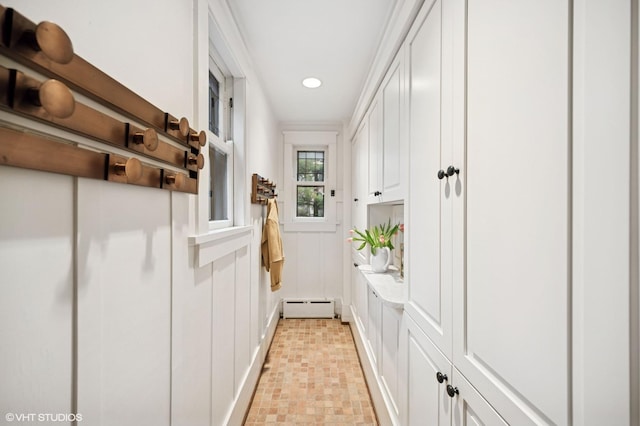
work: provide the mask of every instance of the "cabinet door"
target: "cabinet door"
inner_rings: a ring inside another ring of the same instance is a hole
[[[356,312],[356,316],[355,320],[357,321],[363,337],[363,339],[367,336],[368,322],[368,303],[367,298],[368,286],[365,279],[357,268],[355,268],[355,273],[354,280],[355,288],[354,303]]]
[[[443,106],[444,99],[442,63],[442,0],[437,0],[425,5],[407,39],[407,60],[409,84],[410,139],[410,179],[408,203],[409,228],[405,234],[408,255],[407,278],[409,285],[409,299],[406,309],[435,344],[451,359],[452,346],[451,323],[452,319],[451,304],[451,193],[455,177],[439,180],[438,173],[451,159],[451,141],[442,139],[446,133],[443,124],[448,118],[447,111]]]
[[[451,422],[452,399],[448,397],[446,390],[447,380],[440,384],[436,378],[438,373],[445,375],[448,379],[452,377],[452,365],[427,337],[409,315],[405,312],[401,327],[399,350],[399,363],[400,373],[399,388],[400,424],[405,425],[416,425],[449,426]]]
[[[451,424],[454,426],[507,426],[507,424],[489,404],[462,375],[455,367],[451,386],[455,388],[457,392],[454,397],[453,404],[454,404]]]
[[[368,114],[367,119],[369,131],[368,140],[368,190],[369,202],[375,203],[380,201],[378,194],[383,188],[382,176],[383,158],[383,133],[382,107],[378,96],[373,101]]]
[[[368,140],[369,126],[365,121],[357,132],[352,145],[352,193],[353,197],[352,222],[352,228],[356,229],[363,230],[367,227],[367,203],[368,183],[367,179],[368,173]],[[353,252],[353,257],[361,264],[367,263],[366,250],[356,250],[360,243],[356,242],[352,244]]]
[[[569,92],[570,1],[550,0],[512,2],[500,0],[466,0],[467,10],[460,6],[459,22],[467,21],[466,48],[466,68],[466,141],[461,137],[457,142],[466,147],[466,157],[457,158],[464,190],[456,191],[454,251],[456,257],[454,285],[454,364],[509,424],[569,424],[570,294],[570,171]],[[460,40],[457,51],[464,59],[465,41]],[[466,1],[456,0],[462,6]]]
[[[367,284],[368,290],[367,292],[368,298],[367,302],[368,306],[368,329],[367,333],[371,349],[372,359],[377,373],[379,366],[378,360],[379,358],[379,343],[381,332],[381,302],[379,297]]]
[[[383,157],[382,164],[382,200],[389,201],[402,198],[401,189],[401,177],[403,160],[406,155],[403,148],[401,129],[403,92],[404,78],[402,64],[402,49],[392,65],[382,89],[383,105],[383,146],[382,153]]]
[[[396,419],[399,414],[398,405],[398,355],[400,327],[402,316],[402,310],[390,307],[383,302],[381,309],[381,333],[380,356],[380,377],[391,402],[391,408],[395,411],[393,414]]]

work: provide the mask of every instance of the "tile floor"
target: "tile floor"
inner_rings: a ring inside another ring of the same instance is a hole
[[[339,320],[319,319],[288,319],[280,320],[244,425],[378,425],[349,326]]]

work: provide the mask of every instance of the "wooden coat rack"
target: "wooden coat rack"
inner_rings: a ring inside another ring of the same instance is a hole
[[[46,21],[36,25],[13,9],[0,6],[0,54],[52,79],[42,81],[22,71],[0,66],[0,109],[100,142],[101,152],[85,149],[69,141],[62,141],[50,135],[17,130],[0,124],[0,164],[71,175],[192,193],[197,193],[199,171],[204,167],[204,157],[200,151],[206,144],[206,132],[193,130],[186,118],[178,119],[154,106],[74,53],[71,41],[65,32],[57,25]],[[70,89],[90,97],[110,110],[131,118],[131,122],[122,120],[111,114],[102,112],[76,101]],[[138,155],[166,164],[172,168],[166,168],[145,164],[138,159]],[[112,151],[111,146],[131,152],[136,156],[124,157]]]
[[[266,205],[268,200],[277,197],[275,190],[276,186],[273,182],[254,173],[252,176],[252,185],[251,202],[254,204],[261,204]]]

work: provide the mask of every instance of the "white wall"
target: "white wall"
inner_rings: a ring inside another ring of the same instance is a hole
[[[343,225],[344,193],[344,133],[342,123],[320,123],[314,124],[304,123],[281,123],[281,131],[326,132],[336,132],[336,164],[328,164],[328,167],[336,167],[335,188],[326,188],[327,192],[331,189],[336,189],[335,201],[336,207],[335,218],[336,226],[329,231],[316,232],[312,228],[305,230],[287,230],[285,225],[282,229],[282,239],[286,258],[283,274],[283,286],[280,292],[282,298],[323,299],[327,298],[336,300],[335,310],[337,314],[342,314],[343,294],[343,272],[347,233]],[[295,205],[286,205],[284,194],[279,198],[281,223],[285,220],[284,209],[295,209]],[[279,182],[285,182],[283,173],[286,168],[282,166],[279,171]],[[284,144],[284,137],[280,132],[279,141]],[[281,152],[280,161],[287,161]],[[334,219],[327,217],[328,222]],[[326,209],[328,215],[331,209]],[[325,201],[330,195],[326,194]],[[283,191],[285,185],[281,185]]]
[[[0,339],[0,412],[5,413],[81,413],[87,425],[214,425],[242,419],[273,332],[277,296],[269,294],[268,276],[259,268],[260,206],[251,206],[248,216],[250,228],[233,242],[233,249],[201,267],[195,267],[197,252],[188,242],[196,233],[196,196],[0,166]],[[198,127],[196,98],[194,94],[195,57],[194,28],[203,22],[194,13],[204,3],[190,0],[159,0],[152,3],[120,0],[104,3],[63,0],[3,1],[34,21],[49,20],[60,24],[72,38],[75,52],[160,108],[176,116],[188,116],[194,128]],[[244,63],[246,83],[246,171],[275,176],[279,167],[279,139],[271,108],[251,70]],[[14,116],[2,112],[0,119],[12,121]],[[243,189],[248,206],[248,176]]]

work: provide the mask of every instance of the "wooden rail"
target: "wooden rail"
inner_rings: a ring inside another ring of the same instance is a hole
[[[156,107],[74,53],[71,41],[65,32],[57,25],[46,21],[36,24],[12,9],[0,5],[0,54],[52,79],[43,81],[25,72],[0,66],[0,109],[59,128],[96,141],[103,145],[97,152],[46,135],[12,129],[0,126],[0,165],[13,166],[83,177],[191,193],[197,193],[199,172],[204,167],[204,157],[200,151],[206,144],[206,132],[193,130],[186,118],[178,118]],[[126,157],[110,152],[110,147],[117,147],[158,161],[182,170],[182,172],[144,164],[136,157]],[[84,94],[106,107],[107,111],[103,112],[76,101],[71,90]],[[129,117],[133,122],[125,122],[110,111]]]

